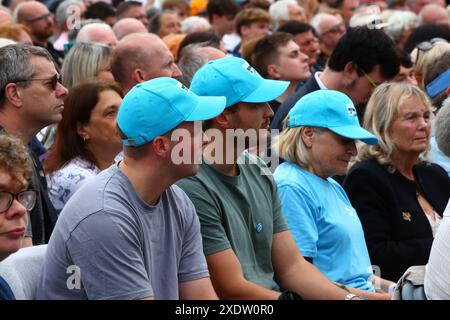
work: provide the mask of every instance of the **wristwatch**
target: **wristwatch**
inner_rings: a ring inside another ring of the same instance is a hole
[[[345,296],[344,300],[353,300],[353,298],[358,297],[357,295],[350,293],[349,293]]]

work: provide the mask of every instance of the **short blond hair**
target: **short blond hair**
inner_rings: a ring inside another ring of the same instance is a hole
[[[379,138],[379,144],[370,146],[368,145],[363,145],[359,153],[359,160],[370,158],[375,158],[379,164],[391,166],[393,169],[394,164],[392,158],[393,153],[395,150],[395,146],[391,138],[389,131],[392,124],[397,118],[400,110],[404,104],[412,99],[417,99],[426,107],[427,111],[433,112],[430,100],[420,88],[414,85],[405,83],[393,83],[384,83],[377,87],[373,93],[366,107],[364,118],[364,128],[371,132]],[[425,160],[425,156],[423,153],[418,160]]]

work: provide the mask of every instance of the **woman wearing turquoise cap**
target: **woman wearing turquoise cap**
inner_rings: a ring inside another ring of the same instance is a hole
[[[371,144],[377,144],[377,138],[359,126],[355,107],[349,97],[340,92],[331,90],[318,90],[301,98],[290,112],[286,124],[286,128],[275,141],[274,148],[286,161],[277,168],[274,174],[282,204],[282,210],[296,242],[302,254],[332,281],[362,290],[369,299],[390,299],[389,289],[395,284],[374,276],[360,221],[344,190],[331,176],[338,175],[345,175],[350,161],[357,153],[355,139]]]

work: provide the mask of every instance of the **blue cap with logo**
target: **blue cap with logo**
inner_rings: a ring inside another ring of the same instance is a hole
[[[226,57],[219,59],[210,61],[204,65],[195,73],[190,86],[191,90],[200,95],[205,96],[226,96],[226,108],[240,102],[257,103],[268,102],[278,98],[287,88],[290,82],[265,79],[252,67],[243,59],[235,57]]]
[[[289,112],[289,127],[309,126],[326,128],[339,135],[351,139],[357,139],[367,144],[378,144],[378,138],[360,126],[355,106],[349,97],[341,92],[333,90],[318,90],[301,97]]]
[[[202,97],[197,95],[175,79],[163,77],[154,79],[138,84],[130,90],[123,100],[117,116],[117,122],[118,126],[126,138],[122,139],[125,146],[132,146],[136,147],[141,146],[151,141],[158,136],[165,134],[185,121],[198,121],[211,119],[218,115],[224,110],[226,101],[225,97]]]

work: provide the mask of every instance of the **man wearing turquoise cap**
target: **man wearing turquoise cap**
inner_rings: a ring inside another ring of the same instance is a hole
[[[37,295],[38,299],[213,299],[217,297],[212,286],[202,248],[199,222],[193,204],[179,187],[171,185],[177,180],[195,174],[198,168],[194,161],[179,165],[175,164],[172,157],[173,150],[181,143],[187,153],[200,154],[204,144],[202,131],[194,130],[194,122],[210,119],[224,111],[225,97],[199,97],[173,78],[157,78],[137,85],[124,98],[117,117],[117,124],[125,146],[123,160],[104,171],[83,186],[68,202],[61,213],[48,247]],[[180,143],[172,140],[171,135],[179,130],[186,133]]]
[[[258,136],[263,136],[267,131],[269,120],[273,113],[267,102],[275,99],[285,91],[290,82],[263,79],[244,59],[232,57],[211,61],[198,70],[191,83],[191,89],[199,95],[208,96],[223,95],[227,98],[226,108],[221,114],[205,123],[207,136],[212,128],[216,134],[203,153],[203,162],[197,175],[177,182],[193,202],[200,220],[204,251],[214,287],[220,298],[229,299],[288,299],[301,297],[305,299],[354,299],[355,295],[336,286],[314,267],[302,257],[289,230],[281,211],[281,205],[274,180],[270,172],[262,160],[244,150],[253,147],[258,140],[247,139],[241,130],[256,131]],[[231,143],[244,138],[244,143]],[[228,139],[232,133],[234,129],[233,139]]]

